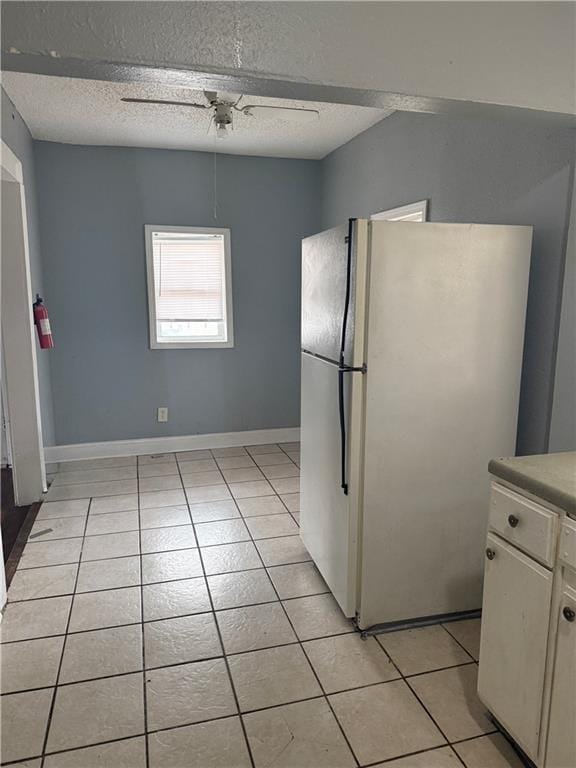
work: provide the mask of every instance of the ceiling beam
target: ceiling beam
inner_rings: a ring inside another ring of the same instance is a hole
[[[495,104],[385,92],[371,89],[362,89],[280,79],[230,71],[194,71],[190,69],[61,57],[41,54],[2,52],[2,69],[6,71],[101,81],[150,84],[199,90],[207,90],[306,101],[333,103],[400,111],[439,114],[457,117],[508,119],[557,127],[576,127],[576,115]]]

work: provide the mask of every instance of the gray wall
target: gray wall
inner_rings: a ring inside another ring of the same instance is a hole
[[[572,130],[557,131],[518,124],[403,113],[395,113],[325,158],[322,164],[322,223],[324,228],[333,226],[352,216],[368,216],[374,212],[425,198],[430,200],[429,219],[435,221],[523,224],[534,225],[534,234],[517,447],[518,453],[539,453],[547,450],[554,377],[555,351],[571,190],[574,170],[575,134]]]
[[[213,218],[214,156],[208,153],[105,147],[86,147],[36,142],[37,177],[47,295],[56,345],[51,364],[57,444],[292,426],[299,425],[299,336],[300,240],[319,228],[319,162],[217,155],[218,219]],[[235,347],[231,349],[183,350],[149,350],[145,265],[144,228],[145,224],[216,226],[231,227]],[[156,423],[156,407],[169,406],[169,424]]]
[[[2,138],[22,163],[26,198],[27,220],[28,226],[31,281],[33,296],[37,292],[43,295],[45,285],[40,250],[33,141],[29,130],[3,89],[1,89],[1,128]],[[42,428],[44,445],[49,446],[54,444],[55,435],[52,402],[50,367],[51,350],[41,350],[37,345],[37,352]]]
[[[568,245],[566,257],[560,328],[558,342],[555,383],[549,448],[551,452],[557,451],[576,450],[576,182],[572,195],[572,203]]]

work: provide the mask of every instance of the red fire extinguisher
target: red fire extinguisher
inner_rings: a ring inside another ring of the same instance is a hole
[[[37,330],[40,348],[45,349],[54,348],[54,343],[51,330],[48,312],[39,294],[36,294],[36,300],[33,304],[33,310],[34,320]]]

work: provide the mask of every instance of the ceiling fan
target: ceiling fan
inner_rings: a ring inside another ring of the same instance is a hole
[[[136,103],[156,105],[181,106],[204,110],[211,110],[212,114],[210,126],[214,123],[217,138],[224,139],[228,137],[233,127],[233,111],[239,112],[246,116],[258,118],[275,118],[297,123],[305,123],[318,119],[319,115],[318,110],[314,109],[291,107],[283,107],[261,104],[247,104],[242,107],[238,106],[243,96],[235,102],[220,98],[216,92],[204,91],[207,104],[200,103],[166,100],[134,98],[125,97],[120,100],[129,103]]]

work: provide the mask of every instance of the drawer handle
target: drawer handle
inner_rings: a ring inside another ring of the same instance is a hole
[[[513,528],[517,527],[520,521],[518,517],[512,514],[511,513],[508,517],[508,521],[509,525]]]
[[[486,551],[486,556],[489,560],[493,560],[495,558],[496,554],[495,550],[491,549],[492,548],[487,548]]]
[[[562,612],[565,619],[570,622],[574,622],[574,621],[576,617],[576,612],[571,608],[567,606],[565,606]]]

